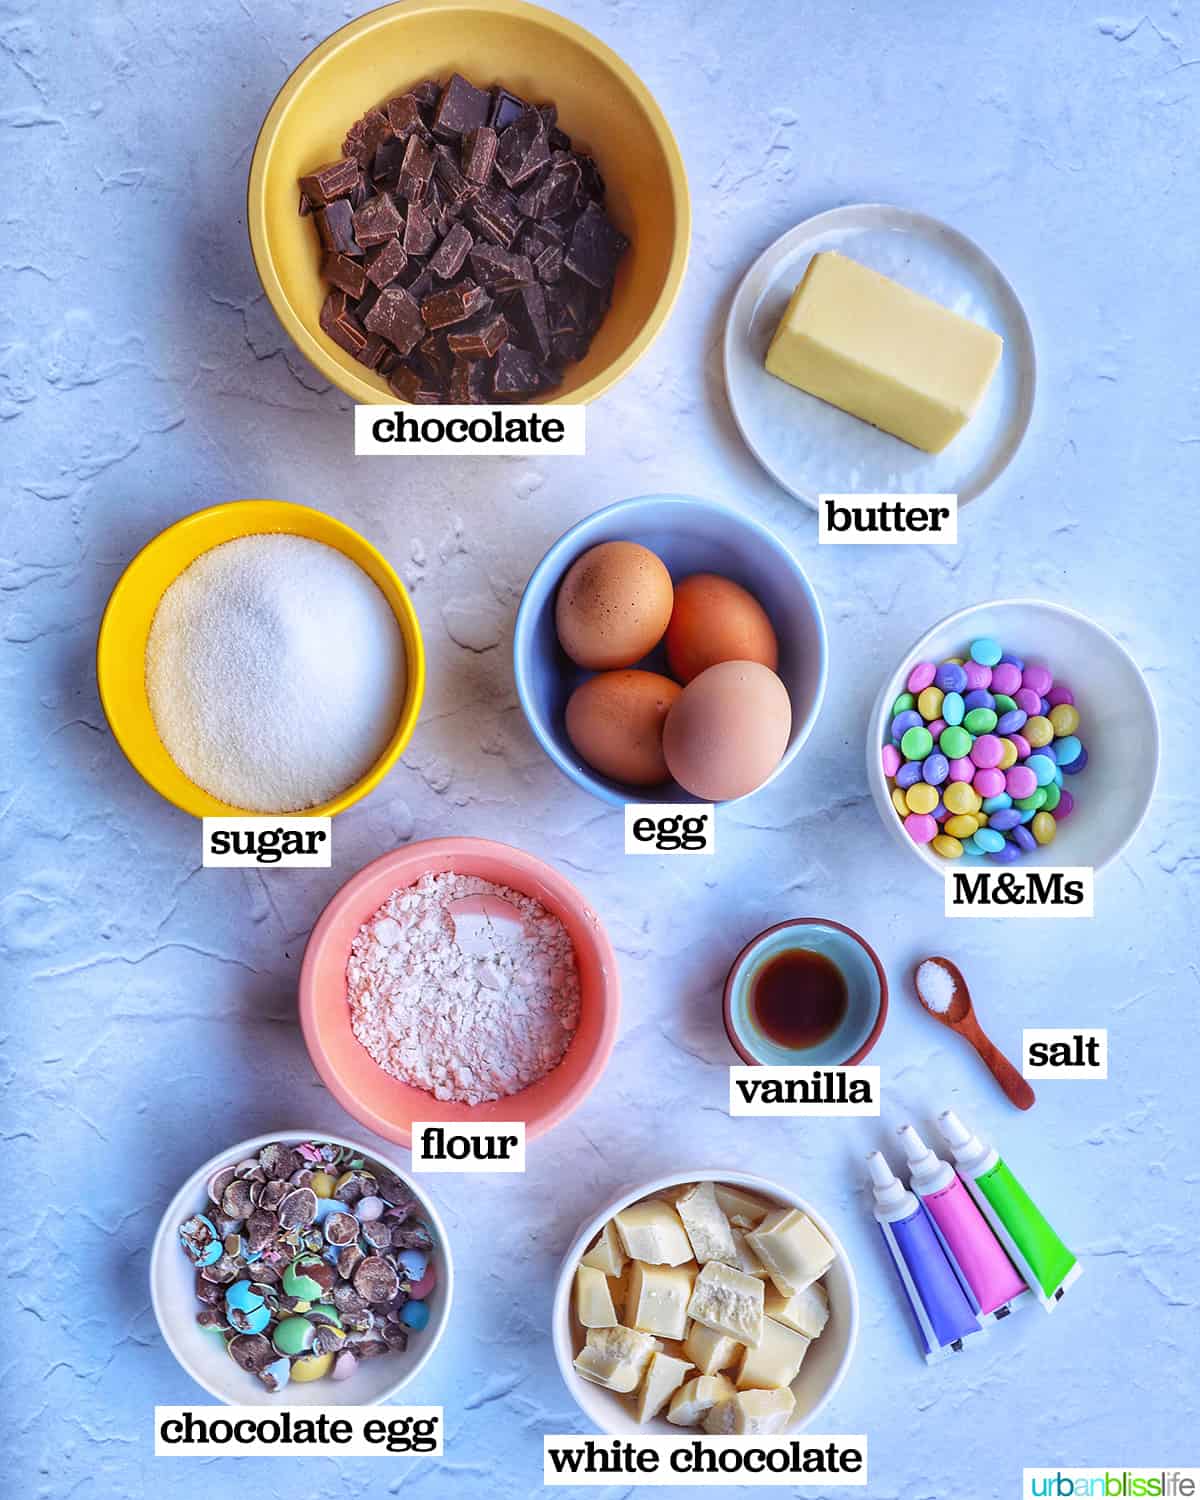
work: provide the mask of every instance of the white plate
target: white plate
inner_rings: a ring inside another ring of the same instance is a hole
[[[1032,409],[1037,370],[1029,321],[1013,288],[987,255],[966,236],[929,216],[885,205],[854,205],[823,212],[786,233],[759,257],[737,289],[725,330],[725,370],[731,410],[744,438],[759,461],[785,489],[816,508],[820,493],[957,493],[960,506],[984,491],[1007,467],[1025,435]],[[930,455],[768,374],[763,364],[767,348],[789,299],[814,252],[836,250],[1002,335],[1005,345],[1000,365],[979,411],[942,453]]]

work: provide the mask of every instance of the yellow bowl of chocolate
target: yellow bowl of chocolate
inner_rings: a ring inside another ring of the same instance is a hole
[[[683,281],[690,236],[690,205],[682,157],[665,118],[644,84],[612,50],[572,21],[520,0],[415,0],[374,10],[340,29],[309,54],[290,76],[266,115],[252,158],[248,192],[248,222],[253,255],[267,297],[287,332],[320,374],[360,404],[397,400],[385,377],[360,362],[320,326],[329,286],[322,274],[322,248],[311,217],[298,213],[298,180],[339,157],[348,131],[371,107],[384,106],[424,80],[463,76],[483,89],[498,87],[535,105],[552,101],[573,149],[592,155],[606,184],[605,212],[630,245],[618,263],[611,301],[583,357],[566,364],[560,382],[534,399],[583,404],[603,393],[634,365],[663,327]]]

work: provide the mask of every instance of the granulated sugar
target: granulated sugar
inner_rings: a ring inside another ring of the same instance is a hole
[[[393,1077],[445,1100],[473,1105],[511,1095],[541,1078],[559,1064],[579,1024],[580,988],[574,949],[563,923],[532,897],[477,877],[449,873],[423,876],[415,885],[393,893],[355,935],[346,972],[353,1031],[374,1060]],[[508,903],[520,921],[482,923],[485,941],[480,943],[478,921],[473,922],[471,942],[459,946],[451,904],[480,895]]]
[[[146,687],[155,726],[171,758],[197,785],[227,804],[256,813],[298,812],[329,800],[360,779],[383,753],[399,719],[406,687],[406,656],[397,620],[379,587],[356,563],[332,547],[295,535],[253,535],[225,543],[200,556],[166,589],[152,623],[146,649]]]

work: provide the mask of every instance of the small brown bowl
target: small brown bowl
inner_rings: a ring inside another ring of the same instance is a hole
[[[773,925],[758,934],[743,947],[731,966],[724,986],[723,1009],[725,1029],[733,1049],[746,1064],[776,1066],[847,1066],[860,1063],[870,1053],[883,1028],[888,1013],[888,985],[885,971],[875,951],[858,933],[838,922],[820,918],[797,918]],[[753,978],[764,963],[783,953],[801,950],[822,954],[834,963],[845,979],[848,992],[847,1012],[830,1037],[815,1047],[800,1049],[783,1047],[767,1038],[754,1023],[749,1004]]]

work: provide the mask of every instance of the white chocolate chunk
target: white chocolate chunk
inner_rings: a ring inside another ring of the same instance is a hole
[[[723,1371],[733,1364],[743,1346],[730,1337],[693,1320],[689,1325],[684,1347],[684,1354],[702,1374],[709,1375]]]
[[[678,1266],[693,1259],[691,1247],[679,1215],[671,1205],[659,1199],[648,1199],[621,1210],[614,1217],[623,1250],[630,1258],[652,1264]]]
[[[582,1258],[582,1265],[596,1268],[606,1276],[619,1277],[627,1260],[622,1246],[614,1222],[610,1220],[603,1227],[595,1243]]]
[[[688,1305],[697,1270],[693,1265],[677,1266],[651,1265],[635,1260],[631,1266],[624,1311],[626,1324],[639,1330],[672,1339],[682,1339],[686,1333]]]
[[[718,1202],[732,1225],[743,1229],[755,1227],[767,1214],[769,1205],[738,1188],[722,1184],[715,1184],[715,1194]]]
[[[765,1314],[811,1339],[817,1338],[823,1330],[829,1318],[829,1302],[824,1286],[820,1282],[816,1282],[786,1298],[776,1291],[769,1291],[765,1300]]]
[[[620,1394],[627,1394],[638,1387],[651,1357],[656,1351],[654,1340],[647,1334],[621,1327],[589,1329],[586,1344],[575,1358],[574,1367],[581,1377]]]
[[[730,1263],[745,1274],[766,1279],[767,1271],[750,1248],[744,1231],[737,1229],[732,1229],[735,1252],[735,1257]]]
[[[700,1270],[687,1309],[688,1315],[708,1327],[746,1344],[758,1344],[762,1331],[764,1296],[764,1283],[718,1261],[710,1261]]]
[[[811,1341],[800,1333],[769,1317],[763,1319],[763,1335],[758,1345],[744,1351],[737,1373],[738,1389],[755,1388],[776,1389],[789,1386],[798,1373]]]
[[[736,1393],[732,1384],[724,1375],[715,1375],[694,1377],[676,1391],[671,1400],[666,1419],[678,1426],[698,1426],[714,1406],[733,1397]]]
[[[702,1264],[713,1259],[734,1265],[736,1254],[732,1231],[728,1220],[716,1197],[712,1182],[704,1182],[691,1187],[677,1199],[675,1207],[682,1221],[696,1260]]]
[[[683,1383],[688,1371],[693,1367],[689,1361],[657,1351],[651,1356],[638,1393],[636,1411],[638,1423],[644,1423],[657,1416],[672,1395]]]
[[[787,1388],[773,1390],[745,1390],[711,1408],[703,1423],[705,1431],[713,1435],[771,1435],[783,1431],[794,1412],[795,1404],[792,1392]]]
[[[603,1272],[580,1262],[577,1268],[575,1283],[575,1309],[578,1320],[586,1328],[600,1328],[616,1326],[618,1321],[607,1279]]]
[[[747,1234],[748,1243],[765,1267],[777,1290],[785,1296],[790,1296],[814,1282],[828,1270],[835,1257],[832,1247],[809,1217],[798,1210],[781,1208],[770,1212],[755,1230]]]

